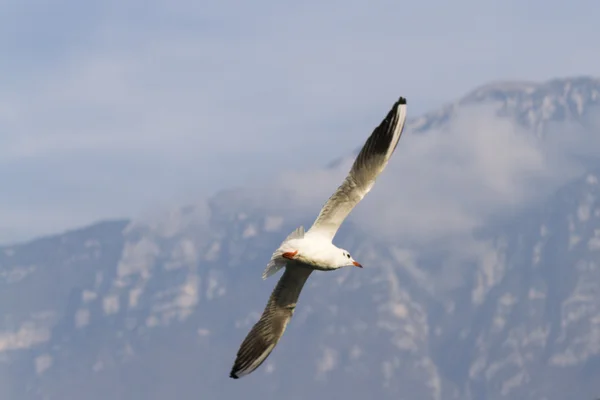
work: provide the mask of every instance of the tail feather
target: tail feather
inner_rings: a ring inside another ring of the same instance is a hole
[[[276,273],[282,268],[286,266],[287,262],[282,256],[284,251],[280,248],[274,252],[262,275],[262,279],[266,279]],[[305,234],[304,226],[300,226],[287,236],[287,237],[282,244],[290,240],[303,238]]]
[[[266,279],[276,273],[282,268],[286,266],[286,262],[280,259],[283,252],[277,250],[272,256],[271,260],[270,260],[262,274],[262,279]]]

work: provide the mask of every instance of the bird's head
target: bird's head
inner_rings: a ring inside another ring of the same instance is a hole
[[[353,258],[348,251],[343,249],[339,249],[339,255],[338,262],[339,266],[343,267],[344,266],[354,266],[362,268],[362,265],[353,259]]]

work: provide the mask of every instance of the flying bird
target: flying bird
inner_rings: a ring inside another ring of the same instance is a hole
[[[310,229],[306,233],[302,225],[293,231],[281,244],[273,254],[262,275],[264,280],[285,267],[283,274],[271,295],[261,317],[246,336],[239,349],[230,374],[231,378],[237,379],[249,374],[259,367],[268,357],[282,336],[294,312],[301,291],[307,279],[313,270],[330,271],[349,266],[363,267],[350,254],[347,250],[335,246],[332,241],[340,226],[351,211],[371,189],[378,175],[383,171],[396,147],[403,131],[406,118],[406,99],[400,96],[382,122],[374,130],[363,146],[344,181],[327,201]]]

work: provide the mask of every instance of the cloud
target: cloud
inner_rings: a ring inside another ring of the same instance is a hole
[[[515,211],[542,200],[568,181],[583,173],[586,167],[583,156],[600,154],[600,137],[571,124],[554,124],[549,127],[547,136],[539,138],[510,119],[497,116],[495,105],[462,106],[444,129],[428,131],[424,134],[413,134],[409,131],[405,132],[391,161],[372,190],[355,209],[349,218],[377,237],[405,246],[422,245],[443,239],[462,240],[491,217],[510,210]],[[322,204],[341,182],[353,161],[349,159],[334,170],[303,173],[284,173],[279,182],[283,187],[296,193],[298,204],[316,215]]]

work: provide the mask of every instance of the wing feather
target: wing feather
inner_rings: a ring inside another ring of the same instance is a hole
[[[320,213],[308,232],[318,232],[332,241],[340,226],[351,211],[364,197],[371,189],[376,179],[386,166],[398,143],[404,128],[406,117],[406,99],[400,96],[381,123],[374,130],[363,146],[344,181],[327,201],[321,210]]]
[[[230,377],[236,379],[251,373],[261,365],[268,357],[282,336],[292,316],[301,291],[312,270],[288,264],[285,271],[272,293],[261,317],[246,336],[239,349],[234,364],[230,373]]]

